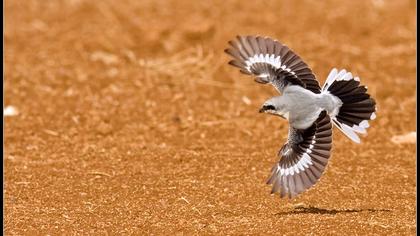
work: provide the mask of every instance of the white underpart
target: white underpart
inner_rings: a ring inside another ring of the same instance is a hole
[[[296,72],[290,71],[292,70],[285,65],[281,65],[281,60],[280,56],[275,57],[275,55],[273,54],[257,54],[252,57],[249,58],[245,61],[247,70],[250,71],[251,66],[256,63],[267,63],[271,65],[277,69],[282,68],[282,69],[287,71],[294,75],[295,73]]]
[[[332,119],[333,118],[337,116],[342,105],[343,104],[341,100],[336,96],[332,94],[327,90],[323,90],[320,95],[321,97],[323,96],[325,97],[321,99],[327,99],[331,100],[332,104],[333,105],[328,105],[328,107],[325,107],[325,108]]]
[[[283,115],[286,120],[289,120],[290,114],[290,112],[287,112]]]
[[[299,161],[294,165],[288,168],[284,169],[279,166],[277,166],[276,174],[280,173],[281,176],[285,175],[284,176],[297,174],[303,171],[311,165],[313,165],[311,158],[307,153],[304,153]]]

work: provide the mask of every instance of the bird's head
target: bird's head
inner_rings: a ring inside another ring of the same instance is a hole
[[[286,107],[278,97],[277,97],[266,101],[262,106],[259,111],[261,113],[266,113],[282,117],[283,118],[288,120],[289,116],[289,112],[287,110],[286,112]]]

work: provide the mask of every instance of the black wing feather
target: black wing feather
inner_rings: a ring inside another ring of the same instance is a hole
[[[229,64],[239,68],[244,73],[253,75],[259,78],[255,80],[260,83],[270,83],[282,94],[284,87],[291,84],[301,86],[315,93],[320,93],[321,89],[317,80],[311,69],[309,67],[299,56],[286,46],[278,41],[267,37],[255,36],[237,36],[235,41],[229,41],[230,48],[225,50],[226,53],[233,57],[233,59]],[[279,58],[278,61],[274,59]]]
[[[294,128],[290,127],[288,142],[280,149],[279,153],[280,161],[273,167],[271,176],[266,183],[273,185],[272,193],[279,192],[281,197],[286,196],[293,197],[313,186],[321,176],[328,162],[332,145],[332,126],[330,118],[324,110],[311,127],[305,130],[298,130]]]

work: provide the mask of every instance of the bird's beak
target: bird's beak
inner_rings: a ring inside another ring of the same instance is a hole
[[[262,107],[261,109],[260,107],[259,113],[264,113],[266,111],[264,107]]]

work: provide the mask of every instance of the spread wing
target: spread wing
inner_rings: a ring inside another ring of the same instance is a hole
[[[280,150],[278,154],[281,160],[273,167],[271,176],[266,184],[273,184],[272,193],[279,192],[281,197],[285,197],[287,195],[291,198],[313,186],[321,176],[326,166],[330,156],[330,152],[332,145],[332,127],[330,118],[324,110],[317,120],[312,126],[305,130],[298,130],[290,127],[288,141]]]
[[[299,85],[315,93],[320,93],[320,86],[309,66],[296,54],[286,46],[279,42],[268,37],[254,36],[237,36],[235,41],[229,41],[230,47],[224,51],[234,58],[228,63],[231,65],[239,68],[242,73],[256,76],[255,81],[263,84],[270,83],[281,93],[286,85],[291,84]]]

